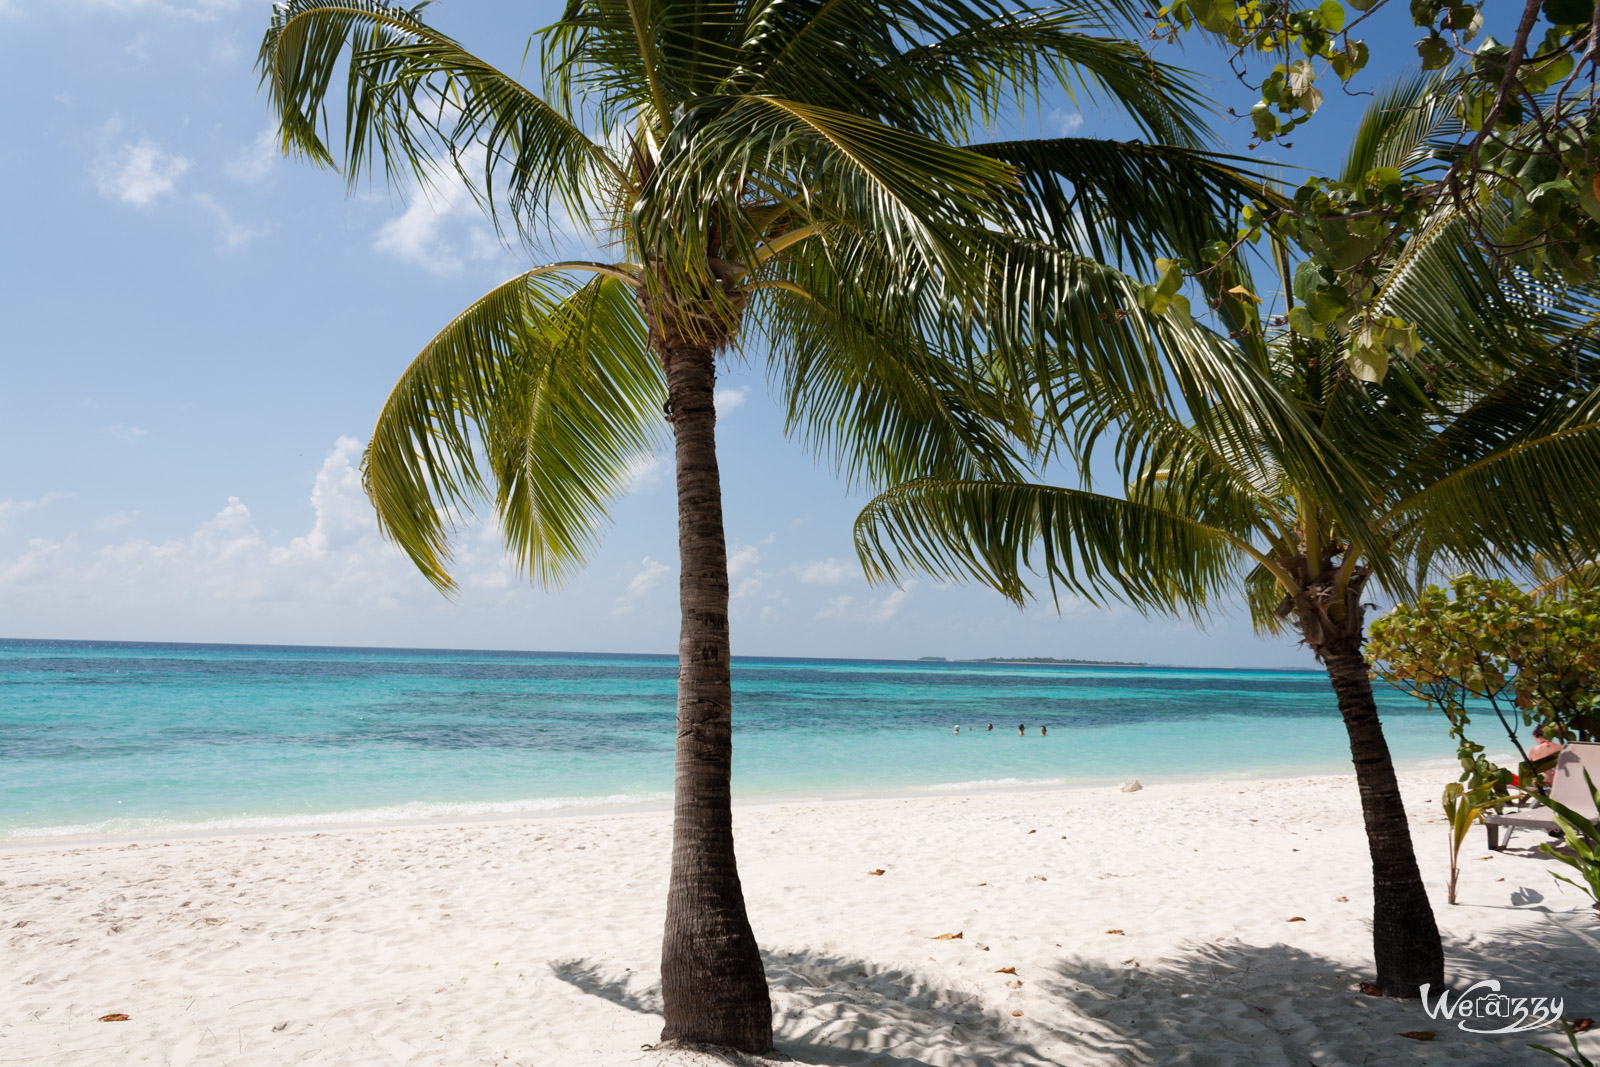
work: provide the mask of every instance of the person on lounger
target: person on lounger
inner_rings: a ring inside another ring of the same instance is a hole
[[[1528,762],[1532,764],[1558,754],[1563,746],[1561,742],[1546,737],[1544,724],[1534,727],[1533,734],[1536,743],[1527,751]],[[1553,780],[1554,768],[1541,775],[1543,785],[1549,785]],[[1520,775],[1513,775],[1513,784],[1521,787]]]
[[[1533,733],[1536,742],[1528,753],[1529,761],[1535,763],[1559,753],[1563,746],[1562,742],[1546,737],[1544,724],[1535,727]],[[1554,768],[1542,774],[1543,783],[1548,786],[1554,779]]]

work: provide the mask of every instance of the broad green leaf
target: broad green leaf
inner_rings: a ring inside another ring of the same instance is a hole
[[[1435,36],[1430,36],[1419,42],[1416,47],[1424,71],[1438,70],[1449,65],[1454,55],[1453,49],[1445,39]]]
[[[1383,381],[1388,369],[1388,353],[1382,345],[1360,344],[1353,344],[1347,352],[1347,363],[1353,375],[1364,382],[1379,383]]]

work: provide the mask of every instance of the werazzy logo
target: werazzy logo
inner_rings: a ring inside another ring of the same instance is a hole
[[[1514,997],[1500,993],[1501,983],[1494,979],[1485,979],[1474,984],[1456,996],[1452,1004],[1450,989],[1440,989],[1436,1003],[1429,1003],[1430,984],[1419,987],[1424,1009],[1431,1019],[1455,1020],[1462,1031],[1482,1034],[1505,1034],[1529,1031],[1549,1025],[1561,1019],[1565,1001],[1561,998],[1537,997]],[[1491,1028],[1497,1020],[1503,1025]]]

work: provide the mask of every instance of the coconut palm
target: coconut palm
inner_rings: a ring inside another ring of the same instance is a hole
[[[860,483],[883,486],[917,476],[1014,477],[1020,456],[1042,444],[1034,407],[1049,398],[1040,323],[1092,337],[1084,357],[1111,374],[1143,353],[1142,315],[1119,276],[1096,259],[1144,265],[1163,247],[1192,256],[1253,186],[1224,159],[1203,154],[1194,96],[1180,76],[1109,33],[1138,14],[1132,3],[867,2],[863,0],[575,0],[529,43],[543,65],[543,85],[526,85],[422,21],[420,10],[361,0],[288,0],[278,5],[258,60],[287,151],[344,171],[352,183],[379,171],[392,182],[462,181],[505,235],[538,255],[555,229],[586,226],[610,258],[540,264],[488,292],[424,345],[384,404],[364,462],[365,481],[384,533],[447,592],[453,517],[487,503],[515,561],[538,583],[560,582],[593,550],[631,465],[670,431],[676,452],[681,616],[673,847],[662,964],[665,1039],[761,1049],[771,1046],[770,1003],[735,864],[730,812],[731,718],[727,577],[712,393],[718,358],[763,357],[792,432]],[[1053,84],[1119,109],[1155,143],[1066,139],[973,143],[994,122]],[[1144,324],[1202,364],[1217,357],[1186,325]]]
[[[1243,594],[1258,632],[1296,632],[1326,668],[1348,734],[1373,865],[1376,984],[1385,995],[1415,997],[1421,984],[1443,981],[1443,954],[1362,653],[1368,584],[1405,597],[1438,570],[1521,568],[1541,556],[1564,565],[1593,558],[1600,534],[1600,359],[1589,333],[1595,310],[1593,290],[1541,287],[1499,269],[1475,250],[1463,220],[1445,213],[1387,265],[1375,314],[1397,316],[1417,329],[1378,383],[1351,373],[1338,323],[1322,339],[1285,332],[1269,338],[1258,354],[1278,396],[1315,424],[1327,453],[1347,459],[1358,475],[1329,495],[1292,470],[1274,436],[1258,431],[1257,398],[1220,391],[1187,407],[1156,404],[1115,382],[1088,375],[1059,414],[1071,427],[1063,445],[1081,463],[1079,488],[1000,479],[923,479],[892,489],[871,501],[857,522],[857,548],[873,577],[892,580],[906,568],[986,582],[1020,603],[1032,595],[1028,579],[1093,600],[1113,596],[1147,611],[1205,616],[1222,598]],[[1377,167],[1427,166],[1427,147],[1449,116],[1427,108],[1421,81],[1398,87],[1367,116],[1345,172],[1356,180]],[[1089,463],[1099,441],[1113,441],[1121,495],[1093,492]]]

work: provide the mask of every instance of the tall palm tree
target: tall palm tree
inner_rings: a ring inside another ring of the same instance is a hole
[[[1041,436],[1034,408],[1049,360],[1032,338],[1046,321],[1095,338],[1088,358],[1110,373],[1143,345],[1138,307],[1112,317],[1103,299],[1124,283],[1096,258],[1146,264],[1161,247],[1192,254],[1256,185],[1203,151],[1193,95],[1179,75],[1108,33],[1137,14],[1127,0],[1046,4],[948,0],[575,0],[536,39],[544,83],[536,89],[474,55],[409,9],[369,0],[287,0],[277,6],[258,59],[287,151],[345,171],[352,183],[379,169],[390,180],[431,182],[442,172],[466,183],[502,232],[536,253],[559,219],[588,224],[615,260],[545,263],[493,288],[424,346],[385,402],[365,458],[364,477],[383,530],[441,590],[448,590],[452,516],[488,501],[512,556],[537,582],[558,582],[592,551],[629,466],[669,429],[676,445],[681,615],[673,848],[662,965],[665,1040],[770,1048],[770,1003],[735,864],[730,809],[731,723],[727,574],[712,396],[717,357],[762,349],[792,431],[858,481],[881,486],[923,475],[1010,478]],[[975,144],[972,138],[1053,83],[1120,108],[1156,143],[1063,139]],[[1187,326],[1145,324],[1203,363],[1216,353],[1185,341]]]
[[[871,575],[890,580],[907,568],[986,582],[1019,602],[1030,596],[1028,575],[1091,600],[1115,596],[1144,610],[1204,616],[1219,598],[1243,593],[1259,632],[1295,631],[1325,667],[1347,729],[1373,865],[1375,982],[1384,995],[1415,997],[1421,984],[1443,981],[1443,955],[1362,652],[1369,581],[1403,597],[1440,569],[1526,567],[1541,554],[1564,564],[1594,558],[1600,531],[1600,356],[1590,335],[1597,303],[1594,290],[1545,288],[1499,269],[1476,252],[1463,219],[1444,213],[1387,266],[1376,312],[1416,324],[1420,351],[1399,354],[1379,384],[1350,373],[1339,329],[1322,340],[1283,332],[1257,353],[1280,401],[1295,406],[1316,427],[1327,453],[1347,459],[1358,475],[1330,494],[1295,471],[1255,408],[1263,400],[1222,390],[1185,408],[1155,402],[1103,377],[1084,377],[1060,414],[1072,425],[1065,446],[1080,463],[1081,488],[1002,479],[921,479],[874,498],[857,520],[857,548]],[[1347,181],[1380,166],[1408,169],[1426,165],[1429,143],[1449,116],[1428,106],[1421,81],[1401,85],[1368,113],[1346,168]],[[1112,440],[1122,495],[1094,493],[1088,465],[1098,440]]]

